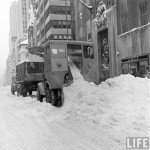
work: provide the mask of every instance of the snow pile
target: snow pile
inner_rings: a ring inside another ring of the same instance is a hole
[[[130,75],[122,75],[113,79],[109,79],[101,84],[97,85],[85,81],[79,71],[70,60],[71,69],[74,79],[74,81],[72,85],[64,89],[65,99],[64,107],[56,108],[45,102],[41,103],[37,101],[35,95],[31,97],[19,97],[11,95],[10,91],[10,87],[6,88],[0,87],[0,150],[47,150],[51,149],[56,150],[72,150],[70,149],[79,150],[126,150],[126,137],[149,137],[150,122],[149,117],[150,99],[149,94],[149,79],[145,78],[136,78]]]
[[[149,121],[149,93],[148,78],[136,78],[130,75],[122,75],[113,79],[109,79],[98,86],[92,83],[89,83],[83,80],[83,78],[78,70],[73,67],[72,71],[75,79],[74,83],[69,87],[65,89],[66,101],[65,106],[66,112],[66,116],[65,121],[74,129],[94,142],[99,147],[103,149],[125,149],[125,144],[126,137],[134,137],[138,136],[143,137],[148,136],[148,132],[150,128]]]

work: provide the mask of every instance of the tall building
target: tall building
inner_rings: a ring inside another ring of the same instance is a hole
[[[62,40],[70,40],[75,39],[75,30],[73,17],[74,13],[74,9],[71,10],[72,4],[72,0],[37,0],[36,3],[36,20],[37,40],[37,45],[41,45],[42,44],[48,40],[52,39],[57,40],[57,39]]]
[[[29,47],[37,46],[36,45],[36,6],[35,8],[36,4],[36,1],[34,0],[29,0],[29,15],[28,30],[28,41]]]
[[[15,2],[12,2],[10,7],[9,14],[10,25],[9,38],[9,45],[10,51],[11,53],[15,40],[19,33],[18,28],[19,30],[19,17],[18,13],[19,15],[18,6],[18,2],[14,1]]]
[[[10,10],[9,13],[10,24],[9,39],[10,53],[12,53],[13,48],[17,37],[20,36],[22,37],[23,36],[27,35],[27,31],[28,17],[28,0],[20,0],[16,1],[13,1],[11,4]]]
[[[13,36],[17,36],[18,35],[19,21],[19,17],[18,13],[19,15],[18,6],[18,2],[17,1],[13,1],[11,4],[9,12],[10,27],[10,34]]]
[[[22,36],[27,35],[27,31],[28,21],[28,16],[29,4],[28,0],[18,0],[18,4],[19,18],[19,35]]]
[[[27,39],[27,34],[28,16],[28,0],[19,0],[17,1],[13,1],[11,4],[9,12],[10,27],[9,36],[9,55],[7,61],[7,66],[6,64],[7,75],[8,73],[10,78],[11,76],[9,75],[12,75],[13,71],[14,71],[17,60],[16,61],[18,51],[17,50],[17,46],[19,43],[17,42],[21,42],[23,39]],[[12,69],[9,69],[10,68]]]

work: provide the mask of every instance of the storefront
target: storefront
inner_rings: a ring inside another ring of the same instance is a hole
[[[131,73],[131,74],[133,73],[137,76],[144,77],[146,73],[146,69],[149,65],[149,54],[146,54],[137,56],[133,57],[129,57],[123,58],[121,60],[121,64],[122,74],[126,74]]]

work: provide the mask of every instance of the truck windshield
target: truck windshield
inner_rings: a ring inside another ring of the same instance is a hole
[[[27,72],[28,74],[37,73],[43,73],[44,71],[44,62],[27,62]]]
[[[67,44],[67,52],[68,56],[74,63],[79,70],[81,70],[82,62],[82,51],[81,44]]]
[[[51,57],[54,58],[65,58],[66,56],[66,46],[63,44],[52,44],[51,51]]]

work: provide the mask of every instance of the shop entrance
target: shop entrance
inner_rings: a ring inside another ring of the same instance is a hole
[[[121,60],[122,66],[122,74],[127,74],[129,73],[135,75],[133,76],[145,77],[146,73],[146,69],[149,65],[149,54],[145,54],[143,55],[132,57],[121,58],[123,59]]]
[[[100,82],[105,80],[109,78],[110,78],[110,66],[109,51],[108,36],[108,29],[105,29],[99,32],[98,33],[98,53],[99,57],[98,55],[99,60],[100,76]]]

